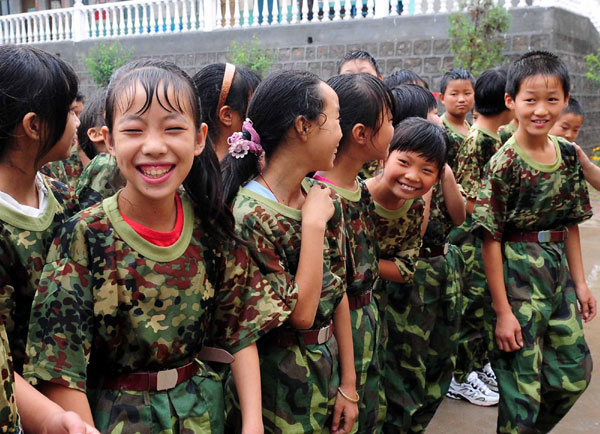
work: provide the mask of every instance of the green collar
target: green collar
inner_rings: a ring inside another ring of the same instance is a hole
[[[376,213],[380,216],[389,220],[394,220],[402,217],[406,215],[407,211],[409,210],[413,203],[414,199],[406,201],[400,208],[394,210],[390,210],[375,202],[375,207]]]
[[[302,221],[302,214],[301,210],[283,204],[265,197],[255,192],[245,188],[240,188],[238,194],[240,194],[253,199],[275,212],[283,215],[287,217],[298,221]],[[305,192],[309,191],[311,187],[308,180],[304,179],[301,184],[302,188]]]
[[[44,212],[38,217],[27,216],[11,208],[0,205],[0,220],[1,220],[17,228],[25,230],[36,231],[36,232],[43,231],[49,228],[54,220],[55,215],[59,210],[59,205],[53,193],[53,191],[46,179],[42,179],[45,185],[48,193],[48,200]]]
[[[441,117],[442,120],[444,125],[455,134],[462,138],[462,139],[466,138],[466,135],[457,130],[455,126],[446,118],[446,113],[444,113]],[[467,128],[471,128],[470,124],[465,120],[465,124]]]
[[[319,182],[322,182],[327,185],[334,190],[343,198],[351,202],[359,202],[361,198],[361,193],[362,195],[359,179],[357,176],[356,184],[357,186],[355,190],[351,190],[342,188],[333,184],[323,181],[319,180]]]
[[[542,172],[550,173],[556,171],[560,166],[562,162],[562,155],[558,143],[557,139],[553,136],[548,136],[553,143],[555,147],[556,155],[556,159],[553,163],[549,164],[544,164],[537,161],[530,157],[524,149],[520,146],[516,140],[514,134],[507,142],[508,145],[512,147],[515,151],[527,164],[533,168]]]
[[[483,127],[476,124],[474,124],[471,128],[479,131],[489,136],[498,141],[500,141],[500,138],[498,134],[491,131]]]

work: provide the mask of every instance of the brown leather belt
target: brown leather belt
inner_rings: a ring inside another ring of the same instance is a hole
[[[372,297],[372,289],[367,292],[362,294],[356,295],[348,295],[349,306],[350,310],[356,310],[361,308],[371,303]]]
[[[511,232],[503,234],[503,241],[516,242],[533,242],[538,243],[561,242],[566,240],[567,236],[567,231],[562,230],[560,231],[545,231],[523,232]]]
[[[447,243],[442,245],[429,247],[421,247],[419,253],[419,257],[424,258],[430,258],[440,256],[445,256],[447,253],[449,248],[449,244]]]
[[[277,345],[284,347],[299,345],[300,341],[303,341],[305,345],[325,344],[333,335],[333,324],[331,321],[329,324],[319,329],[309,330],[278,330],[275,332]]]
[[[106,377],[101,388],[110,390],[149,391],[161,391],[171,389],[194,376],[198,372],[199,364],[195,360],[180,367],[156,372],[136,372],[122,375],[110,378]],[[196,357],[201,360],[223,363],[232,363],[234,359],[232,355],[225,350],[219,348],[207,347],[203,347]]]

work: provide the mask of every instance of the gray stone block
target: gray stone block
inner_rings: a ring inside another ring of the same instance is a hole
[[[419,40],[414,42],[414,54],[417,55],[424,55],[431,54],[432,50],[432,41],[430,40]]]

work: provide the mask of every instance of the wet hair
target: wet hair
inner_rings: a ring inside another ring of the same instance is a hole
[[[78,92],[78,79],[72,68],[61,59],[42,50],[29,46],[18,46],[2,45],[0,49],[0,159],[4,158],[8,149],[18,143],[14,132],[27,113],[34,112],[40,121],[40,132],[41,144],[33,160],[37,163],[54,147],[64,133],[71,106]]]
[[[567,107],[563,109],[561,114],[569,114],[569,113],[574,115],[584,117],[584,113],[583,109],[581,105],[574,97],[570,97],[569,100]]]
[[[475,103],[474,108],[480,115],[487,116],[493,116],[498,115],[507,110],[504,97],[507,77],[507,69],[500,67],[485,70],[477,80],[475,86]]]
[[[390,88],[394,88],[403,84],[413,84],[421,86],[427,89],[429,89],[428,83],[414,71],[406,69],[402,69],[394,72],[384,79],[384,83]]]
[[[371,54],[366,51],[360,50],[349,51],[339,62],[337,72],[340,75],[342,66],[349,61],[354,60],[367,60],[374,68],[378,76],[381,75],[380,69],[376,60]]]
[[[341,150],[351,136],[353,127],[359,123],[372,130],[373,137],[383,125],[386,108],[393,115],[394,111],[394,106],[392,94],[388,88],[382,81],[370,74],[364,73],[357,74],[342,74],[330,78],[327,83],[338,95],[340,107],[340,125],[343,135],[339,145]]]
[[[200,101],[201,119],[208,125],[207,144],[213,145],[219,135],[219,126],[217,108],[223,81],[226,65],[223,63],[216,63],[205,66],[193,76],[193,80],[198,90]],[[252,94],[260,82],[260,78],[253,72],[243,67],[236,66],[234,75],[229,92],[224,104],[230,107],[234,111],[240,114],[242,120],[245,118],[250,98]]]
[[[248,110],[248,116],[253,123],[254,128],[260,137],[260,142],[267,160],[285,140],[286,133],[295,123],[297,118],[301,116],[310,121],[314,121],[322,117],[323,101],[320,88],[322,81],[315,74],[305,71],[281,71],[273,73],[260,83],[253,95]],[[228,153],[222,161],[225,199],[228,204],[232,202],[240,187],[258,175],[260,171],[259,167],[260,157],[251,152],[242,158],[235,158]],[[245,139],[250,139],[249,133],[244,132]]]
[[[475,80],[472,74],[468,71],[462,68],[456,68],[447,72],[442,76],[440,88],[440,93],[444,94],[448,86],[449,82],[457,80],[465,80],[470,81],[473,87],[475,86]]]
[[[437,107],[437,101],[430,91],[416,84],[403,84],[391,90],[394,100],[393,124],[395,126],[408,117],[418,117],[426,119],[429,112]]]
[[[567,66],[559,57],[552,53],[544,51],[532,51],[525,54],[518,59],[509,67],[505,91],[514,99],[515,99],[524,80],[535,75],[552,76],[556,77],[561,83],[565,97],[569,95],[570,89],[570,79]]]
[[[418,117],[409,117],[401,122],[395,129],[389,150],[390,155],[394,151],[399,151],[414,152],[426,159],[427,161],[435,163],[440,171],[443,168],[447,160],[448,138],[443,128],[438,126],[431,122]]]
[[[141,60],[125,65],[114,73],[107,90],[105,112],[105,121],[110,133],[113,128],[114,118],[119,108],[123,114],[132,107],[137,87],[141,86],[145,91],[146,99],[142,107],[138,110],[137,114],[142,114],[149,110],[154,101],[167,110],[182,113],[189,109],[197,129],[201,127],[200,107],[195,85],[190,76],[173,63],[159,60]],[[183,186],[194,203],[197,217],[201,217],[201,226],[204,232],[217,242],[223,242],[235,237],[233,216],[222,200],[222,185],[220,179],[220,168],[215,152],[211,146],[206,146],[199,156],[194,157],[192,168],[183,182]],[[168,89],[173,89],[174,97],[169,97]]]
[[[106,96],[106,90],[101,90],[92,96],[89,102],[85,106],[80,116],[80,125],[77,131],[78,143],[81,148],[89,159],[93,159],[98,153],[93,142],[88,136],[87,132],[90,128],[101,127],[106,125],[104,117],[104,107]]]

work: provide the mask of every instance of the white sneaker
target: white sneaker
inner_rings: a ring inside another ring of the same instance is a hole
[[[486,384],[491,391],[497,392],[499,391],[498,386],[497,379],[495,374],[492,368],[490,363],[488,362],[481,371],[476,371],[477,374],[480,380]]]
[[[464,399],[475,405],[484,406],[492,406],[498,404],[499,400],[499,394],[491,390],[478,378],[477,373],[473,371],[469,375],[465,383],[457,383],[453,377],[447,396],[453,399]]]

